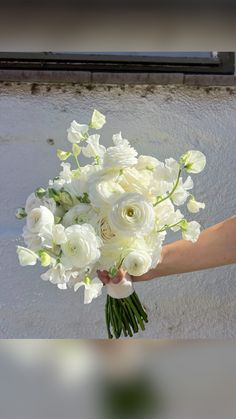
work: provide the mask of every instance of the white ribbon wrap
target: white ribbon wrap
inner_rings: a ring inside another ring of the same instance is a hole
[[[117,284],[110,283],[106,285],[107,293],[110,296],[117,299],[126,298],[130,296],[134,291],[132,282],[128,276],[126,274],[126,277],[125,277]]]

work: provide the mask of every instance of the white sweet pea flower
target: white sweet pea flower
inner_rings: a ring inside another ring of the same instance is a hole
[[[71,276],[77,277],[78,276],[78,272],[73,272],[65,268],[62,263],[57,263],[45,273],[41,275],[41,278],[45,281],[49,281],[53,284],[55,284],[61,289],[67,289],[67,285],[69,282]]]
[[[101,135],[96,134],[89,136],[89,137],[86,142],[86,147],[81,147],[82,152],[85,157],[92,158],[97,158],[97,157],[102,160],[103,158],[104,152],[105,154],[106,149],[104,146],[99,144],[99,140],[100,136]]]
[[[200,232],[200,227],[201,227],[199,223],[195,221],[193,221],[186,223],[186,224],[182,229],[182,235],[183,239],[193,241],[191,242],[196,242],[199,236]]]
[[[38,233],[34,233],[29,230],[25,225],[23,228],[23,232],[22,236],[26,245],[31,249],[31,250],[36,251],[40,250],[42,243],[41,238]]]
[[[205,203],[196,201],[194,197],[192,196],[191,196],[187,204],[187,209],[188,207],[189,212],[194,213],[200,212],[199,211],[200,209],[204,209],[205,207]]]
[[[74,120],[71,124],[69,129],[67,130],[68,136],[68,141],[72,143],[79,143],[80,141],[85,139],[89,128],[88,125],[84,124],[80,124],[78,123]]]
[[[74,286],[74,291],[76,291],[82,286],[84,286],[84,304],[88,304],[91,303],[94,298],[96,298],[101,295],[103,286],[103,283],[96,277],[92,279],[89,278],[89,277],[85,277],[84,281],[77,282]]]
[[[105,205],[112,205],[114,201],[115,201],[125,192],[123,188],[117,182],[117,177],[110,175],[105,176],[101,177],[95,178],[97,177],[91,177],[88,185],[88,189],[90,200],[92,205],[99,208]]]
[[[88,204],[81,203],[73,207],[65,214],[63,218],[62,223],[65,227],[68,227],[75,224],[81,224],[88,223],[93,225],[96,224],[97,215],[94,210],[92,206]]]
[[[101,129],[106,122],[106,117],[101,113],[95,109],[93,112],[92,119],[91,117],[90,127],[94,129]]]
[[[37,254],[29,249],[21,246],[17,246],[17,252],[19,260],[21,266],[35,265],[37,262],[37,261],[39,258]]]
[[[30,232],[35,233],[39,233],[43,226],[48,225],[53,225],[54,223],[54,215],[47,207],[41,206],[39,208],[35,208],[28,213],[27,218],[27,228]]]
[[[205,155],[201,152],[196,150],[190,150],[182,156],[181,159],[183,161],[186,171],[190,173],[194,173],[196,174],[201,172],[204,168],[206,164],[206,159]]]
[[[54,214],[56,210],[56,205],[55,201],[51,198],[46,197],[40,198],[37,197],[34,192],[30,194],[26,201],[25,206],[25,210],[27,214],[33,209],[35,208],[39,208],[40,206],[44,206],[46,207]]]
[[[136,236],[148,234],[152,230],[154,226],[154,211],[153,207],[142,195],[135,193],[124,193],[113,205],[108,217],[110,225],[118,234],[123,235],[127,235]]]
[[[175,211],[175,208],[173,204],[170,199],[167,199],[154,207],[155,214],[156,218],[156,230],[159,231],[165,226],[169,226],[177,224],[180,221],[184,218],[184,216],[179,210]],[[171,230],[176,231],[180,230],[180,226],[176,226],[171,228]]]
[[[157,166],[161,164],[161,162],[157,159],[151,156],[141,155],[138,158],[137,164],[135,166],[136,169],[139,170],[146,170],[153,171]]]
[[[82,268],[94,263],[99,259],[100,255],[100,248],[102,243],[99,237],[97,237],[93,228],[90,224],[85,224],[81,225],[74,225],[64,229],[67,237],[67,241],[61,245],[61,247],[63,254],[62,259],[64,264],[71,267]]]
[[[55,245],[61,245],[61,244],[66,242],[66,237],[65,230],[64,226],[60,224],[55,224],[57,225],[47,225],[43,226],[39,233],[39,237],[41,237],[42,245],[45,247],[51,248]]]
[[[136,157],[138,153],[134,148],[130,146],[129,141],[121,137],[121,133],[114,135],[113,136],[113,141],[115,145],[114,147],[108,147],[104,155],[104,159],[103,164],[104,168],[122,168],[132,166],[138,162]]]
[[[174,159],[170,158],[165,160],[165,164],[161,163],[157,165],[153,173],[153,185],[151,186],[150,191],[153,195],[157,196],[161,196],[171,191],[175,182],[176,182],[178,176],[179,170],[180,167],[178,162]]]
[[[138,249],[131,252],[124,258],[123,262],[123,266],[127,271],[130,275],[138,276],[142,275],[147,272],[150,268],[152,263],[152,260],[151,256],[146,252]]]
[[[189,195],[188,189],[189,190],[193,188],[193,182],[190,176],[187,178],[184,183],[181,177],[179,180],[179,183],[175,191],[172,195],[171,198],[175,205],[183,205],[186,201]]]

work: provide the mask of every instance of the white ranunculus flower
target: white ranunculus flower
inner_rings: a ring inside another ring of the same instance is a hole
[[[17,246],[17,252],[19,260],[21,266],[35,265],[37,262],[37,261],[39,258],[37,254],[29,249],[21,246]]]
[[[101,129],[106,122],[106,117],[101,113],[95,109],[94,109],[90,124],[90,127],[94,129]]]
[[[35,208],[28,213],[27,218],[27,229],[33,233],[39,233],[43,226],[48,225],[53,225],[54,223],[54,216],[52,212],[46,207],[44,206],[40,206],[39,208]]]
[[[113,141],[115,145],[114,147],[108,147],[104,155],[104,160],[103,162],[104,168],[122,168],[132,166],[138,162],[136,157],[138,153],[134,148],[130,146],[129,141],[121,137],[121,133],[114,135],[113,136]]]
[[[150,268],[152,263],[152,259],[150,255],[146,252],[141,250],[135,250],[131,252],[124,258],[123,262],[123,266],[127,271],[130,275],[139,276],[145,274]]]
[[[62,258],[64,264],[71,267],[82,268],[94,263],[99,259],[100,255],[100,248],[102,243],[100,238],[96,236],[95,232],[93,228],[90,224],[85,224],[81,225],[74,225],[64,229],[67,237],[67,241],[61,245],[62,250],[63,254]]]
[[[86,146],[85,147],[81,147],[82,152],[85,157],[91,158],[95,158],[97,157],[102,160],[106,149],[104,146],[99,144],[99,140],[100,136],[101,135],[96,134],[89,136],[89,137],[86,142]]]
[[[200,225],[199,223],[195,221],[190,221],[192,222],[188,222],[186,227],[182,230],[182,235],[183,239],[193,241],[191,242],[196,242],[199,236],[200,232]]]
[[[119,235],[112,237],[108,240],[104,240],[103,246],[101,248],[101,256],[98,262],[98,268],[103,270],[104,269],[108,270],[114,265],[118,266],[124,257],[126,256],[127,252],[132,250],[137,247],[136,244],[136,238],[128,236],[122,236]]]
[[[105,205],[111,205],[115,201],[125,192],[123,188],[116,182],[116,177],[111,175],[100,177],[91,177],[91,181],[89,181],[88,188],[89,196],[91,203],[94,207],[102,207]]]
[[[119,234],[136,236],[148,234],[152,230],[154,226],[154,211],[153,207],[142,195],[135,193],[124,193],[113,205],[108,217],[111,227]]]
[[[204,209],[205,207],[205,203],[196,201],[194,197],[191,197],[188,202],[187,205],[188,210],[192,213],[196,213],[199,212],[200,209]]]
[[[74,120],[71,124],[69,129],[67,130],[68,136],[68,141],[72,143],[78,143],[82,140],[84,140],[88,131],[88,125],[84,124],[80,124],[78,123]]]
[[[181,177],[179,180],[179,183],[175,191],[172,195],[171,198],[175,205],[183,205],[186,201],[189,195],[188,189],[189,190],[193,188],[193,182],[190,176],[187,178],[184,183]]]
[[[42,246],[51,248],[55,245],[60,245],[66,241],[66,236],[64,226],[60,224],[55,224],[57,225],[52,224],[54,225],[47,225],[43,226],[39,233],[40,238],[41,237],[42,242]]]
[[[194,173],[196,174],[201,172],[204,168],[206,163],[206,159],[205,155],[201,152],[196,150],[189,150],[188,152],[184,154],[181,158],[184,163],[186,171],[190,173]]]
[[[44,206],[46,207],[54,214],[56,210],[56,205],[55,201],[51,198],[46,197],[40,198],[37,197],[34,192],[30,194],[26,201],[25,206],[25,210],[27,214],[33,209],[35,208],[39,208],[40,206]]]
[[[96,224],[97,215],[93,208],[90,204],[81,203],[73,207],[65,214],[63,218],[62,223],[65,227],[68,227],[75,224],[81,224],[88,223],[93,225]]]
[[[74,286],[74,291],[76,291],[82,286],[84,286],[84,304],[88,304],[91,303],[94,298],[96,298],[101,295],[103,286],[103,283],[96,277],[91,280],[87,279],[87,280],[77,282]]]
[[[157,159],[151,156],[141,155],[138,158],[137,164],[135,166],[136,169],[139,170],[148,170],[153,171],[157,166],[161,164],[161,162]]]

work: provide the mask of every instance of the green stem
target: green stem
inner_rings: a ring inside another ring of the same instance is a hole
[[[159,204],[172,196],[176,189],[178,185],[182,169],[181,167],[180,167],[176,181],[173,188],[169,194],[163,198],[159,200],[154,204],[152,205],[155,206]]]
[[[81,170],[81,168],[79,163],[78,158],[74,153],[73,155],[77,165],[77,167],[79,170],[80,172]]]
[[[167,225],[165,226],[160,230],[156,231],[156,233],[160,233],[161,232],[166,231],[167,227],[169,229],[178,225],[179,225],[182,220],[183,219],[180,220],[176,223],[171,225]]]

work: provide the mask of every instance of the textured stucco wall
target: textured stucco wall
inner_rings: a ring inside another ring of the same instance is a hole
[[[207,169],[195,178],[195,193],[198,198],[206,202],[206,210],[195,217],[206,227],[216,222],[235,214],[236,202],[235,186],[236,124],[236,88],[226,87],[147,86],[116,86],[43,85],[12,83],[1,83],[0,88],[0,186],[1,190],[0,215],[0,338],[6,338],[101,338],[106,337],[103,308],[105,295],[89,306],[82,305],[82,296],[72,291],[63,292],[40,279],[40,268],[20,268],[14,249],[19,240],[23,223],[14,219],[15,208],[24,204],[25,199],[37,186],[46,184],[47,180],[58,172],[59,164],[56,155],[56,148],[65,148],[67,128],[72,119],[87,121],[94,106],[107,115],[107,123],[103,130],[104,143],[108,145],[112,133],[121,130],[125,137],[129,138],[140,154],[151,154],[161,159],[172,156],[176,158],[186,149],[195,148],[202,150],[207,156]],[[148,310],[150,321],[145,333],[139,335],[144,338],[213,338],[236,337],[236,265],[212,270],[166,278],[135,286]]]

